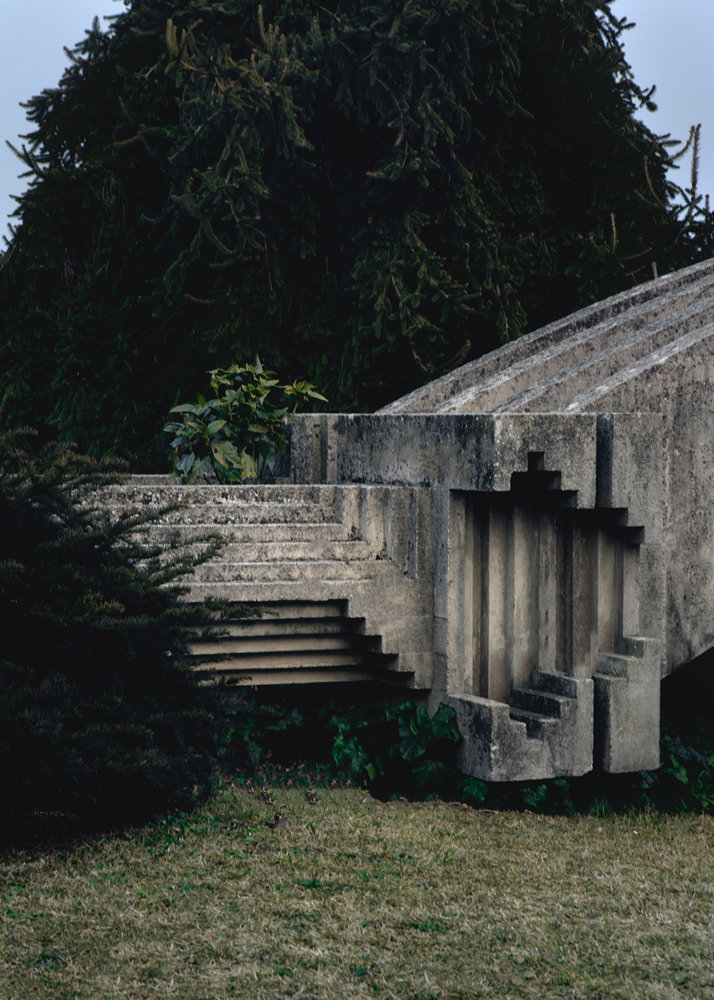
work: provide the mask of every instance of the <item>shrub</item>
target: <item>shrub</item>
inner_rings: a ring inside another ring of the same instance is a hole
[[[65,445],[50,445],[34,454],[20,433],[0,437],[0,627],[4,636],[0,667],[0,834],[15,836],[42,814],[64,814],[92,823],[112,823],[191,803],[211,790],[219,735],[214,712],[215,694],[201,685],[186,661],[188,641],[196,628],[207,628],[212,621],[208,608],[181,603],[181,579],[197,564],[214,555],[220,542],[208,537],[199,552],[176,546],[160,557],[158,550],[142,549],[132,538],[132,529],[158,515],[129,513],[113,519],[97,503],[93,491],[120,478],[121,465],[116,461],[94,462]]]
[[[279,385],[274,372],[264,370],[258,360],[256,365],[234,366],[209,372],[214,398],[207,400],[199,394],[197,402],[177,405],[170,412],[183,414],[183,422],[168,422],[163,431],[176,435],[170,445],[173,452],[173,472],[185,483],[193,483],[211,467],[220,481],[241,483],[249,479],[261,482],[265,474],[273,468],[277,456],[286,454],[287,429],[298,407],[309,398],[326,401],[308,381],[297,381],[289,385]],[[268,398],[275,388],[283,390],[282,405],[277,405]]]

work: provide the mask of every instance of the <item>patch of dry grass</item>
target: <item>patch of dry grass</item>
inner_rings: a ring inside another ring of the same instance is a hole
[[[540,817],[532,814],[486,813],[442,803],[379,803],[352,789],[320,789],[313,805],[299,789],[273,789],[274,804],[225,785],[207,811],[65,853],[14,855],[1,864],[0,995],[5,1000],[91,998],[181,998],[187,1000],[302,997],[317,1000],[381,997],[403,1000],[468,997],[714,998],[714,825],[708,817]]]

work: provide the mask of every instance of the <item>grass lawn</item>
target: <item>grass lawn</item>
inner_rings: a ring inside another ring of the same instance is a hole
[[[231,998],[397,998],[403,1000],[467,997],[714,998],[714,822],[708,817],[541,817],[533,814],[489,813],[443,803],[378,802],[353,789],[317,789],[317,802],[309,802],[303,789],[276,788],[264,796],[224,785],[207,810],[64,852],[17,854],[0,859],[0,996],[4,1000],[88,998],[174,998],[224,1000]]]

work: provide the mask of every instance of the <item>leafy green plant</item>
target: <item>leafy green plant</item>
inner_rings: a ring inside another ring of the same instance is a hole
[[[212,468],[220,482],[244,483],[247,479],[261,482],[266,473],[273,468],[277,456],[285,453],[288,427],[298,407],[310,398],[326,401],[311,382],[299,381],[280,386],[274,372],[264,370],[258,359],[255,365],[233,365],[228,368],[209,371],[214,398],[207,400],[200,394],[196,403],[185,403],[173,407],[170,412],[183,415],[183,420],[169,422],[164,427],[164,431],[175,435],[170,446],[174,453],[173,472],[185,483],[193,483]],[[280,405],[268,398],[274,389],[281,389],[283,397]]]
[[[456,726],[454,709],[441,703],[432,718],[425,707],[408,699],[395,707],[384,701],[372,706],[351,708],[343,714],[335,713],[327,727],[336,733],[331,754],[338,768],[356,779],[367,777],[371,783],[378,779],[387,784],[409,776],[414,789],[421,793],[429,792],[448,782],[454,774],[453,764],[449,759],[449,745],[457,742],[460,737]]]

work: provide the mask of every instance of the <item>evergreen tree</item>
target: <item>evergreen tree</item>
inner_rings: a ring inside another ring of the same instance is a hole
[[[219,542],[210,539],[200,551],[178,547],[161,557],[132,541],[131,530],[150,519],[146,514],[128,514],[112,519],[93,498],[95,489],[117,479],[117,460],[96,463],[64,445],[50,444],[35,455],[15,433],[0,439],[0,626],[4,642],[0,658],[0,837],[17,837],[41,815],[70,816],[95,825],[146,817],[166,808],[187,806],[210,791],[220,736],[216,691],[201,685],[186,660],[187,644],[195,628],[205,628],[212,620],[206,607],[181,603],[181,576],[216,552]]]
[[[16,228],[1,263],[2,336],[0,413],[9,424],[28,420],[93,454],[117,453],[156,469],[160,426],[170,406],[204,388],[206,369],[259,356],[285,378],[306,377],[322,388],[332,409],[370,410],[472,357],[603,296],[711,253],[711,218],[691,193],[686,214],[672,205],[678,191],[668,181],[669,146],[633,116],[652,97],[634,83],[621,44],[624,25],[601,0],[264,0],[127,0],[127,8],[103,34],[97,24],[77,48],[59,85],[28,103],[35,129],[21,154],[33,179],[16,212]]]

